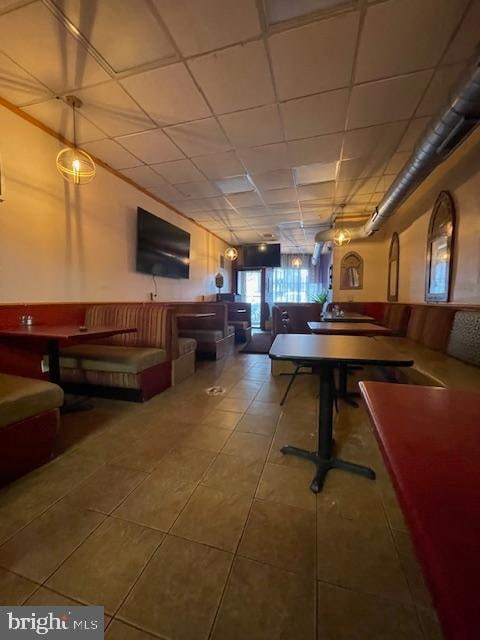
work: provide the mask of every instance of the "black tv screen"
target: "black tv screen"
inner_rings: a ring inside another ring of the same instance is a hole
[[[262,243],[255,245],[248,245],[244,246],[244,267],[281,267],[281,261],[280,244],[270,244]]]
[[[137,212],[137,244],[136,271],[143,273],[163,277],[189,279],[190,234],[166,221],[138,207]]]

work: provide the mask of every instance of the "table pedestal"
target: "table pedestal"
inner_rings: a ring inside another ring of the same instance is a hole
[[[293,455],[312,461],[316,465],[317,470],[310,486],[312,492],[318,493],[322,490],[326,475],[330,469],[340,469],[361,475],[373,480],[376,476],[374,471],[368,467],[350,462],[337,458],[333,455],[333,408],[335,392],[334,373],[335,363],[326,362],[315,366],[315,372],[319,374],[320,386],[319,400],[320,404],[318,427],[318,444],[316,453],[288,445],[281,448],[282,454]]]

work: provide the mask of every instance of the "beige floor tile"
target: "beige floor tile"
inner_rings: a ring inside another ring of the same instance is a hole
[[[312,511],[316,511],[316,497],[310,490],[310,484],[313,478],[315,470],[314,466],[307,462],[303,468],[296,468],[268,463],[265,466],[256,494],[257,498],[280,503]]]
[[[197,425],[185,438],[182,443],[184,446],[206,450],[206,451],[219,452],[223,447],[231,435],[231,430],[211,427],[203,425]]]
[[[318,638],[322,640],[351,640],[355,639],[382,640],[423,640],[414,608],[390,602],[378,597],[318,582]]]
[[[120,455],[113,459],[112,463],[116,466],[127,468],[146,473],[150,473],[160,466],[163,458],[168,452],[172,446],[170,442],[161,443],[155,446],[152,446],[142,441],[139,441],[131,446],[126,448]]]
[[[251,498],[254,496],[256,489],[263,467],[263,462],[220,453],[206,473],[202,480],[202,485],[235,494],[244,495]]]
[[[156,637],[150,634],[135,628],[118,620],[114,619],[109,626],[105,636],[106,640],[156,640]]]
[[[331,513],[325,514],[319,512],[317,520],[317,554],[318,580],[388,598],[411,605],[412,603],[405,576],[402,570],[396,549],[387,526],[339,517]]]
[[[254,500],[238,551],[240,555],[284,569],[309,576],[315,576],[316,517],[313,512],[282,504],[259,500]]]
[[[252,499],[243,495],[239,495],[228,491],[228,486],[221,490],[200,485],[195,491],[192,497],[171,530],[173,534],[198,542],[207,544],[224,550],[233,552],[236,548],[245,524]]]
[[[445,637],[436,613],[430,609],[425,608],[418,606],[417,610],[420,621],[421,628],[423,629],[424,635],[426,640],[444,640]]]
[[[112,514],[117,517],[161,530],[168,531],[180,513],[195,489],[195,483],[185,481],[166,476],[161,471],[155,472],[133,492],[126,499]]]
[[[224,411],[238,412],[242,413],[246,411],[251,402],[251,399],[239,398],[225,398],[218,404],[217,409]]]
[[[312,579],[301,576],[267,565],[236,557],[233,568],[217,618],[212,636],[212,640],[277,640],[281,638],[287,640],[311,640],[315,637],[314,604],[314,583]]]
[[[76,451],[90,458],[104,463],[112,461],[126,451],[135,444],[136,439],[125,435],[120,435],[113,433],[104,433],[95,438],[89,439],[76,449]]]
[[[82,603],[55,592],[45,587],[40,587],[25,603],[25,604],[37,606],[64,606],[68,607],[73,606],[81,606]],[[111,619],[111,616],[107,615],[104,615],[104,630]]]
[[[108,614],[113,614],[164,537],[162,533],[128,522],[109,517],[72,555],[56,572],[48,581],[47,585],[56,591],[82,602],[103,605]]]
[[[0,569],[0,605],[12,605],[10,606],[20,605],[38,588],[38,584],[4,569]]]
[[[117,615],[124,620],[162,637],[178,640],[203,640],[207,638],[226,581],[232,558],[228,553],[199,544],[168,535],[164,542],[148,565]]]
[[[202,477],[209,466],[215,458],[217,454],[211,451],[183,446],[178,446],[167,453],[163,458],[160,465],[155,471],[155,475],[186,482],[198,482]]]
[[[251,433],[246,433],[234,431],[222,451],[222,453],[236,456],[251,460],[265,460],[267,456],[271,438],[267,436]]]
[[[0,547],[0,565],[17,573],[38,582],[43,582],[104,519],[103,514],[73,507],[61,501],[28,525]]]
[[[385,514],[375,481],[341,470],[333,469],[328,474],[322,492],[318,495],[317,502],[318,512],[327,518],[329,513],[349,519],[357,519],[386,525],[386,519]]]
[[[266,416],[276,418],[280,415],[281,409],[278,403],[267,402],[263,402],[255,400],[255,401],[251,403],[247,410],[247,414],[255,415],[260,416]]]
[[[289,444],[309,451],[316,451],[316,434],[307,432],[297,433],[290,433],[280,432],[277,428],[268,457],[268,462],[293,468],[305,469],[306,465],[310,465],[311,476],[313,477],[315,473],[315,467],[313,463],[308,463],[304,459],[291,455],[286,455],[281,452],[281,448]]]
[[[108,514],[138,485],[147,477],[148,474],[119,466],[106,465],[71,492],[64,499],[66,503],[79,508],[89,509]]]
[[[257,394],[259,390],[258,388],[250,387],[245,384],[240,383],[233,386],[227,393],[225,397],[228,399],[239,399],[248,401],[252,402]]]
[[[433,608],[432,600],[424,579],[422,571],[416,558],[415,553],[409,534],[401,531],[394,530],[392,531],[402,567],[407,579],[408,584],[414,601],[417,605],[428,608]]]
[[[236,431],[251,433],[254,433],[267,436],[272,436],[275,430],[277,418],[271,416],[253,415],[246,413],[236,426]]]
[[[243,413],[238,413],[227,411],[223,411],[215,409],[202,420],[202,424],[213,427],[218,428],[233,430],[236,426],[242,417]]]

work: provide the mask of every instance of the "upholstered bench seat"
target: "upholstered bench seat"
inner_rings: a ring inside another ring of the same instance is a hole
[[[218,342],[224,338],[223,332],[221,330],[211,329],[186,329],[179,331],[180,338],[188,338],[196,340],[198,342]]]
[[[235,331],[237,327],[244,330],[248,329],[250,325],[249,324],[248,322],[244,321],[236,321],[230,320],[231,326],[233,326]]]
[[[63,390],[56,385],[40,380],[26,378],[0,373],[0,428],[58,408],[63,404]]]
[[[167,361],[167,353],[164,349],[149,347],[133,347],[97,344],[80,344],[62,349],[60,363],[61,368],[90,370],[95,371],[130,373],[138,373],[163,362]]]
[[[195,339],[186,337],[182,337],[178,339],[178,345],[179,357],[190,353],[194,353],[197,347],[197,343]]]

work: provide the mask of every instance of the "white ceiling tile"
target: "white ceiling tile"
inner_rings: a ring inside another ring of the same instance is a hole
[[[79,42],[60,23],[42,2],[34,2],[23,7],[0,16],[0,39],[2,51],[55,93],[60,93],[79,87],[108,80],[109,76]]]
[[[289,168],[284,170],[277,170],[259,174],[255,174],[252,178],[257,187],[261,190],[266,189],[278,189],[292,187],[294,186],[292,172]]]
[[[53,95],[51,92],[6,56],[0,52],[0,95],[5,99],[18,106],[38,100],[45,99]]]
[[[311,185],[299,186],[297,189],[298,193],[298,197],[300,201],[309,200],[317,198],[324,198],[333,196],[335,189],[335,182],[327,182]]]
[[[152,122],[126,93],[123,89],[114,82],[110,82],[74,92],[83,102],[82,113],[97,126],[113,137],[127,134],[152,128],[154,126]]]
[[[381,177],[379,181],[375,190],[377,192],[385,193],[388,190],[395,179],[395,174],[391,174],[393,175],[386,175]],[[373,196],[372,199],[370,200],[373,200]]]
[[[236,209],[241,216],[247,218],[254,217],[252,218],[259,217],[265,217],[271,213],[268,207],[261,205],[263,206],[237,206]]]
[[[267,57],[263,41],[256,41],[239,45],[197,58],[189,61],[188,65],[210,104],[216,114],[221,114],[272,103],[275,99]]]
[[[246,193],[233,194],[228,196],[228,200],[234,208],[241,207],[255,207],[259,206],[263,204],[261,200],[256,192],[244,192]]]
[[[328,163],[336,161],[340,158],[342,148],[343,132],[289,142],[287,144],[288,153],[290,160],[291,166],[296,166],[319,162],[324,162]]]
[[[277,23],[297,17],[303,16],[315,12],[329,10],[349,4],[353,4],[354,0],[295,0],[293,3],[292,0],[266,0],[266,5],[268,20],[271,24]]]
[[[218,179],[238,175],[245,172],[242,165],[233,151],[227,151],[229,152],[211,155],[195,157],[194,161],[197,167],[210,179]]]
[[[285,143],[277,143],[271,145],[239,150],[238,155],[240,159],[251,174],[262,173],[279,169],[284,169],[289,168],[289,164],[287,154],[287,148]]]
[[[215,196],[220,194],[220,190],[216,186],[212,184],[207,180],[203,179],[202,181],[196,182],[185,183],[176,185],[176,187],[185,197],[190,198],[206,198]]]
[[[72,108],[67,105],[63,100],[58,99],[54,99],[21,108],[21,109],[66,138],[73,143],[73,117]],[[83,109],[76,112],[76,119],[77,141],[80,144],[105,138],[105,133],[81,116]]]
[[[283,203],[281,202],[273,203],[268,206],[272,214],[278,215],[283,214],[297,213],[298,214],[300,210],[299,205],[297,201],[293,202]]]
[[[422,99],[415,113],[416,116],[426,116],[435,115],[442,109],[446,109],[455,93],[455,90],[466,65],[461,63],[440,68],[436,71],[429,86]]]
[[[374,156],[380,159],[384,159],[394,151],[398,144],[402,135],[406,129],[407,121],[398,121],[390,123],[347,131],[345,135],[342,155],[342,159],[347,159],[365,156]]]
[[[260,25],[255,0],[189,0],[155,0],[158,9],[169,30],[183,55],[190,56],[209,51],[252,38],[260,33]]]
[[[254,187],[252,183],[247,175],[241,175],[237,176],[234,176],[217,180],[216,184],[221,191],[225,194],[235,194],[237,193],[253,191]]]
[[[183,196],[173,187],[166,183],[148,189],[159,198],[168,203],[174,203],[175,208],[179,200],[181,200]]]
[[[361,37],[355,76],[355,82],[363,82],[411,72],[417,70],[433,67],[438,63],[446,45],[460,19],[467,0],[392,0],[370,6],[367,11]]]
[[[195,182],[203,180],[205,178],[202,174],[193,164],[190,160],[186,159],[179,160],[152,165],[152,168],[161,175],[170,183],[174,185],[180,183]]]
[[[211,115],[210,110],[183,63],[177,63],[125,78],[120,83],[159,126],[163,126],[188,121],[200,119]]]
[[[126,169],[122,170],[121,173],[146,189],[151,188],[164,186],[165,182],[163,178],[149,167],[144,165],[139,167]]]
[[[348,122],[348,130],[392,121],[409,119],[417,106],[432,74],[432,70],[428,70],[401,77],[359,85],[353,87],[350,103]]]
[[[349,94],[349,90],[343,89],[289,101],[281,104],[281,110],[283,114],[286,139],[289,140],[314,136],[337,132],[344,130]]]
[[[385,170],[385,174],[397,174],[403,167],[412,154],[408,151],[402,151],[394,154],[387,165]]]
[[[430,117],[424,117],[411,120],[404,134],[398,147],[398,151],[412,151],[416,145],[431,119]]]
[[[178,206],[183,212],[184,210],[193,212],[198,211],[224,211],[232,208],[226,198],[222,196],[218,197],[214,197],[192,200],[187,200],[179,204]]]
[[[379,176],[385,171],[386,161],[384,158],[373,155],[344,160],[340,163],[337,180],[349,180]]]
[[[277,91],[281,100],[312,94],[348,86],[350,83],[359,23],[359,12],[350,12],[269,36],[269,45]]]
[[[148,0],[114,0],[97,0],[93,2],[78,0],[54,0],[58,7],[117,73],[148,63],[173,57],[175,51],[159,22],[155,11]]]
[[[284,189],[267,190],[262,192],[262,195],[265,202],[270,205],[279,204],[290,204],[291,206],[295,206],[297,200],[297,196],[295,188],[286,188]]]
[[[331,163],[313,163],[294,167],[294,171],[295,181],[297,185],[303,185],[330,181],[335,180],[337,171],[337,162]]]
[[[275,104],[265,106],[224,115],[219,117],[219,119],[232,145],[239,148],[257,146],[283,141],[283,129],[279,114],[278,106]]]
[[[478,48],[479,35],[478,32],[478,26],[480,23],[480,0],[473,0],[456,34],[448,48],[444,57],[442,63],[446,64],[465,61],[472,57]]]
[[[214,118],[205,119],[166,128],[165,131],[184,152],[189,157],[193,157],[219,153],[222,153],[230,149],[230,145],[227,140],[220,127]]]
[[[140,166],[141,162],[127,151],[115,141],[108,139],[97,141],[81,145],[83,149],[105,162],[111,167],[116,170],[130,168]]]
[[[378,182],[379,178],[370,178],[366,179],[336,182],[335,197],[339,196],[344,198],[373,193]]]
[[[124,147],[147,164],[157,164],[161,162],[178,159],[183,157],[182,153],[160,129],[152,130],[117,138],[117,141]]]

